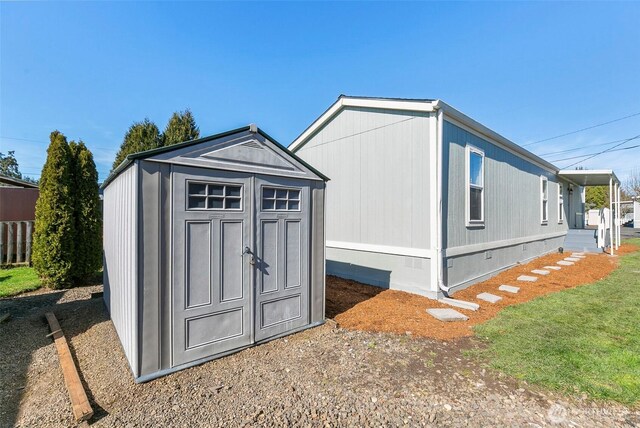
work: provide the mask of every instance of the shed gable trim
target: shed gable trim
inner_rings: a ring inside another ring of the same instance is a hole
[[[277,171],[279,166],[281,170],[286,170],[283,164],[288,163],[292,164],[291,171],[298,170],[307,175],[309,179],[328,181],[327,177],[254,125],[251,125],[218,134],[169,146],[149,150],[129,155],[111,174],[100,187],[105,188],[124,170],[135,160],[149,160],[165,162],[169,159],[174,158],[173,153],[196,146],[201,145],[200,156],[204,153],[204,143],[214,143],[208,146],[208,151],[212,153],[217,150],[211,150],[218,140],[235,141],[243,143],[249,143],[249,136],[254,136],[254,149],[258,143],[282,160],[271,157],[277,164],[268,166]],[[242,158],[236,149],[236,157],[241,158],[234,161],[238,162]],[[232,156],[228,155],[224,162],[229,162]],[[199,166],[207,167],[203,163]]]

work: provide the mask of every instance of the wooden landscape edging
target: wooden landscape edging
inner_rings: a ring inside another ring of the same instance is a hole
[[[85,421],[91,418],[93,414],[93,410],[89,402],[70,351],[67,341],[55,316],[52,312],[47,312],[45,315],[49,324],[57,350],[66,386],[68,391],[72,406],[72,411],[77,422]]]

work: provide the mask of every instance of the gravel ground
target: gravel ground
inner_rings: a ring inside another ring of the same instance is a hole
[[[11,312],[11,321],[0,325],[0,426],[73,426],[72,415],[56,352],[43,317],[45,310],[54,310],[69,340],[95,412],[90,425],[122,427],[165,426],[523,426],[640,426],[640,409],[633,410],[617,404],[595,402],[580,397],[568,398],[520,383],[484,367],[466,352],[481,345],[469,337],[448,342],[408,336],[343,330],[330,320],[323,326],[281,339],[144,384],[136,385],[133,381],[113,327],[99,299],[90,299],[90,293],[100,287],[89,287],[62,292],[32,295],[0,301],[0,313]]]

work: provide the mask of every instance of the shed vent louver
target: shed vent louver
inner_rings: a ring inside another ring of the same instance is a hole
[[[242,146],[255,149],[262,149],[262,147],[257,141],[253,140],[242,144]]]

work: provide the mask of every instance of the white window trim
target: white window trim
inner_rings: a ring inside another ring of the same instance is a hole
[[[563,185],[562,183],[558,183],[558,223],[561,224],[564,222],[564,190]]]
[[[467,144],[465,148],[465,209],[466,227],[484,227],[485,221],[485,191],[486,187],[485,178],[485,153],[481,149]],[[482,158],[481,176],[482,178],[482,187],[474,186],[482,189],[481,196],[481,220],[471,220],[470,215],[470,190],[471,186],[470,181],[470,159],[471,153],[479,154]]]
[[[540,214],[541,224],[548,224],[548,199],[549,191],[548,182],[548,178],[544,176],[540,176]],[[546,211],[545,213],[544,194],[544,184],[546,181],[547,187]]]

